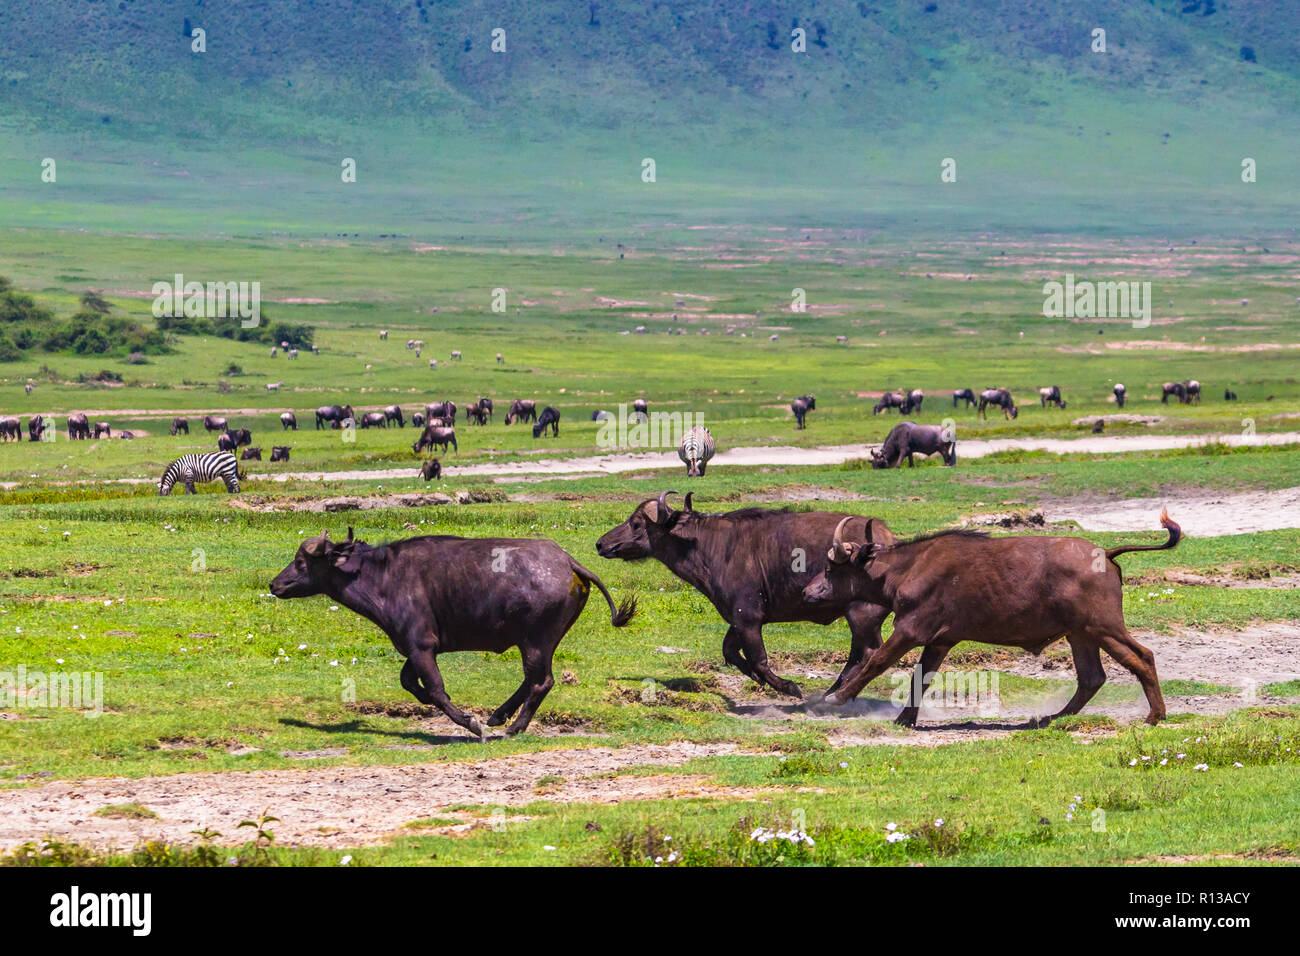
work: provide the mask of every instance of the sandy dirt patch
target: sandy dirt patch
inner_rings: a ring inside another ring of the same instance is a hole
[[[1162,498],[1125,498],[1089,497],[1041,503],[1040,507],[1048,523],[1074,521],[1087,531],[1121,531],[1158,530],[1158,517],[1162,508],[1167,507],[1186,535],[1207,537],[1300,527],[1300,487],[1280,490],[1210,493],[1198,491],[1185,492],[1175,491]]]
[[[670,745],[547,751],[471,762],[445,762],[400,766],[182,774],[136,779],[112,778],[53,782],[32,788],[6,791],[0,805],[0,849],[48,835],[100,847],[126,850],[149,838],[190,845],[197,839],[190,831],[210,827],[223,835],[215,842],[236,846],[248,840],[248,830],[238,830],[238,824],[268,809],[280,821],[273,825],[277,845],[350,847],[382,843],[412,821],[442,815],[450,805],[519,806],[536,800],[605,803],[683,796],[747,796],[752,792],[718,787],[699,777],[674,775],[608,776],[637,765],[679,765],[697,757],[736,752],[736,745],[676,743]],[[93,815],[102,806],[136,802],[158,813],[160,820],[106,818]],[[561,777],[563,782],[536,787],[542,777]]]

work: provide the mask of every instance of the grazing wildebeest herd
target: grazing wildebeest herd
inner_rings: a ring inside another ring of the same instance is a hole
[[[1123,619],[1118,555],[1171,548],[1180,541],[1181,528],[1163,512],[1166,543],[1100,549],[1085,539],[945,530],[905,540],[896,539],[883,517],[756,508],[713,514],[695,510],[692,493],[675,509],[667,490],[636,505],[629,517],[594,542],[604,559],[634,561],[652,558],[704,595],[726,625],[721,657],[748,677],[785,695],[802,699],[800,686],[774,671],[762,637],[765,624],[801,621],[826,625],[845,618],[851,637],[846,660],[817,707],[846,704],[910,650],[921,647],[918,681],[897,721],[914,725],[923,695],[952,647],[965,640],[1040,651],[1063,637],[1072,649],[1078,682],[1074,696],[1054,718],[1081,710],[1105,682],[1101,650],[1136,676],[1148,699],[1150,724],[1165,716],[1152,653],[1131,637]],[[291,563],[270,584],[279,598],[325,595],[379,625],[405,659],[399,682],[419,701],[436,706],[461,727],[482,736],[482,724],[450,701],[435,658],[446,651],[520,649],[524,682],[486,721],[488,727],[511,722],[507,734],[524,731],[554,684],[552,661],[558,644],[580,616],[593,585],[605,596],[615,628],[627,625],[636,611],[635,597],[618,604],[600,579],[550,540],[424,536],[375,545],[356,540],[350,527],[346,541],[332,542],[325,533],[301,543]],[[164,497],[179,483],[189,495],[203,482],[221,481],[229,493],[240,491],[239,461],[263,461],[249,428],[232,426],[225,415],[204,414],[204,432],[216,433],[217,451],[181,455],[166,467],[157,488]],[[870,460],[873,468],[914,467],[914,455],[938,455],[946,466],[957,465],[952,428],[904,420],[893,426]],[[458,452],[455,402],[443,398],[408,416],[420,433],[411,451]],[[346,404],[315,408],[315,429],[404,428],[408,418],[399,404],[358,412]],[[717,448],[710,429],[698,424],[683,432],[677,451],[689,478],[703,478]],[[1013,420],[1020,411],[1007,387],[990,387],[978,394],[968,388],[952,390],[952,402],[985,417],[991,405]],[[559,436],[560,409],[515,398],[504,423],[532,422],[534,438]],[[917,388],[883,392],[872,413],[896,409],[904,416],[920,412],[925,395]],[[75,440],[114,437],[112,425],[78,412],[67,415],[68,436]],[[1164,383],[1161,401],[1199,402],[1199,381]],[[492,418],[493,399],[480,396],[464,405],[467,424],[486,427]],[[790,402],[796,430],[806,429],[817,400],[809,393]],[[1060,386],[1041,386],[1039,406],[1067,407]],[[22,421],[0,416],[0,440],[21,440]],[[423,459],[418,473],[426,482],[443,478],[440,458]],[[31,441],[40,441],[52,424],[36,414],[27,422]],[[632,402],[632,420],[650,421],[649,402],[641,397]],[[283,432],[298,430],[296,414],[289,409],[278,415]],[[188,416],[175,416],[169,434],[189,434]],[[288,462],[290,447],[273,446],[269,461]],[[1116,382],[1111,389],[1117,407],[1125,407],[1126,387]],[[893,614],[893,636],[882,644],[881,625]],[[611,413],[597,410],[590,421],[605,422]]]

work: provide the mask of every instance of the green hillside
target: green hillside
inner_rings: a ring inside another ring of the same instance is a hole
[[[926,231],[941,228],[1255,233],[1289,228],[1297,210],[1289,174],[1300,140],[1292,121],[1300,101],[1300,10],[1282,3],[1150,2],[884,2],[783,4],[759,2],[589,3],[285,0],[231,4],[132,0],[64,3],[13,0],[0,11],[2,137],[0,195],[9,221],[25,225],[183,234],[240,232],[540,238],[721,221]],[[1239,165],[1247,155],[1259,163],[1258,183],[1242,184]],[[940,162],[956,159],[957,183],[940,183]],[[357,183],[341,183],[340,162],[357,160]],[[57,183],[42,183],[40,162],[57,161]],[[657,182],[641,182],[641,161],[656,159]],[[806,53],[790,49],[795,28],[806,31]],[[1097,27],[1106,30],[1106,53],[1091,50]],[[192,52],[194,27],[204,30],[205,53]],[[505,52],[492,52],[496,28],[505,30]]]

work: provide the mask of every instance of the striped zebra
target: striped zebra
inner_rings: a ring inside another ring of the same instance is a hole
[[[195,494],[195,482],[223,481],[228,492],[235,493],[240,490],[236,458],[226,451],[185,455],[171,462],[162,475],[159,485],[159,495],[164,496],[170,495],[173,487],[178,481],[184,485],[187,494]]]
[[[687,477],[703,477],[708,461],[715,455],[715,442],[709,430],[703,426],[697,425],[688,430],[685,434],[678,450],[679,458],[687,465]]]

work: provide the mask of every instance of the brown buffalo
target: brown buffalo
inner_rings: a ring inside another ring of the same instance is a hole
[[[1154,655],[1130,635],[1123,617],[1122,573],[1114,559],[1123,553],[1172,549],[1181,538],[1181,528],[1164,512],[1159,520],[1169,535],[1164,545],[1127,545],[1104,550],[1083,538],[1027,535],[992,538],[986,532],[947,531],[902,542],[876,540],[871,526],[847,538],[842,520],[829,541],[826,570],[807,586],[803,595],[809,603],[867,601],[883,605],[895,613],[892,638],[868,656],[825,697],[826,703],[839,704],[851,699],[913,648],[920,647],[919,677],[897,722],[913,725],[928,685],[953,646],[967,640],[1022,648],[1037,654],[1063,636],[1071,644],[1078,686],[1063,710],[1041,722],[1078,712],[1106,681],[1100,650],[1136,676],[1151,707],[1146,721],[1154,725],[1167,713],[1156,674]]]

